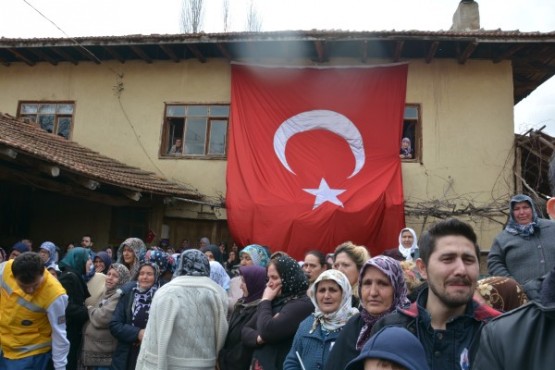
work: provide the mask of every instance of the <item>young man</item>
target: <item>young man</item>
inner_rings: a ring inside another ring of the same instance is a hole
[[[89,235],[85,235],[82,237],[81,246],[84,248],[86,248],[90,250],[93,246],[93,240],[91,236]]]
[[[2,351],[0,358],[0,369],[6,370],[27,369],[46,369],[51,357],[56,370],[65,369],[70,345],[66,335],[65,312],[68,302],[68,298],[64,289],[58,281],[49,273],[45,269],[43,261],[37,253],[26,252],[0,266],[0,343]]]
[[[471,226],[456,219],[450,219],[436,224],[420,239],[420,257],[416,262],[422,275],[427,281],[428,287],[420,293],[415,303],[405,310],[399,310],[385,317],[375,325],[372,332],[375,333],[385,326],[403,326],[416,335],[424,347],[430,369],[458,369],[465,370],[470,368],[479,345],[480,332],[484,323],[499,315],[499,312],[485,305],[480,305],[472,299],[479,273],[479,249],[476,236]]]

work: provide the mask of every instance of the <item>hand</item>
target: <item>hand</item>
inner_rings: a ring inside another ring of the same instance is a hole
[[[256,339],[256,343],[260,345],[265,343],[263,339],[262,339],[260,335],[258,335]]]
[[[98,273],[103,273],[103,269],[102,266],[98,266],[96,267],[95,268],[95,272]]]
[[[275,284],[273,287],[268,285],[266,287],[263,293],[262,300],[267,300],[272,301],[276,296],[280,294],[282,286],[280,282],[279,284]]]
[[[138,341],[141,342],[142,342],[142,340],[144,336],[145,329],[141,329],[138,334]]]

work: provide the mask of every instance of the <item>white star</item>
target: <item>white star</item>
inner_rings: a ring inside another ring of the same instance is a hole
[[[329,202],[334,204],[338,206],[344,207],[343,203],[336,197],[346,191],[345,189],[330,189],[328,184],[324,178],[321,179],[320,185],[318,189],[302,189],[306,192],[315,195],[315,200],[313,210],[320,206],[325,202]]]

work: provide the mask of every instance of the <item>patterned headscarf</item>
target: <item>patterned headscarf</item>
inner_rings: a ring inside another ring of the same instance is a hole
[[[267,276],[266,269],[260,266],[252,265],[254,266],[239,266],[239,272],[241,276],[242,276],[247,288],[248,296],[243,298],[243,303],[250,303],[257,300],[261,298],[266,287],[266,280]]]
[[[91,258],[88,250],[82,247],[76,247],[69,250],[65,256],[60,262],[59,267],[62,271],[68,267],[74,270],[80,274],[84,277],[89,271],[85,271],[87,261]]]
[[[209,261],[210,269],[210,278],[219,285],[226,291],[230,288],[230,278],[225,269],[219,262],[215,261]]]
[[[123,251],[125,246],[129,247],[133,250],[135,257],[134,261],[133,266],[126,266],[129,270],[132,277],[133,277],[137,274],[139,267],[144,260],[144,256],[146,252],[146,246],[142,240],[138,238],[127,238],[119,247],[117,253],[117,263],[125,264],[123,257]]]
[[[263,247],[257,244],[252,244],[247,246],[241,250],[240,255],[244,253],[248,254],[253,262],[253,264],[259,266],[263,267],[267,267],[270,259],[267,250]]]
[[[167,271],[174,273],[176,265],[175,258],[174,260],[173,256],[157,248],[152,249],[147,251],[144,258],[145,262],[158,264],[159,269],[161,274],[163,274]]]
[[[411,261],[413,260],[412,256],[414,253],[418,248],[417,242],[418,242],[417,236],[415,231],[411,228],[403,228],[399,234],[399,244],[398,249],[401,254],[405,259],[407,261]],[[405,248],[402,242],[402,233],[407,231],[412,234],[413,238],[413,242],[410,248]]]
[[[477,291],[482,297],[488,305],[501,312],[506,312],[518,307],[527,303],[528,300],[523,288],[518,282],[511,278],[500,276],[493,276],[478,281],[477,287]]]
[[[522,194],[518,194],[513,197],[510,202],[510,209],[509,220],[505,228],[506,231],[513,235],[517,235],[528,236],[533,235],[538,222],[538,218],[537,211],[535,207],[534,203],[530,197],[526,195]],[[526,202],[530,205],[533,214],[532,218],[532,222],[526,225],[522,225],[517,222],[514,218],[513,211],[515,205],[521,202]]]
[[[344,326],[349,319],[354,315],[359,312],[357,309],[352,307],[352,290],[348,278],[340,270],[331,269],[323,272],[310,287],[308,291],[308,295],[312,302],[315,308],[313,315],[314,317],[314,323],[309,333],[313,333],[319,323],[323,329],[330,331],[336,330]],[[334,281],[341,288],[342,296],[340,305],[337,311],[325,315],[320,309],[316,298],[316,294],[318,286],[321,281]]]
[[[148,318],[148,314],[153,297],[159,286],[158,282],[159,276],[159,270],[156,264],[141,263],[137,271],[135,278],[136,281],[140,272],[145,266],[149,266],[154,269],[154,282],[152,286],[145,289],[140,286],[138,281],[137,284],[133,290],[134,298],[132,306],[132,321],[133,325],[143,328],[146,327],[146,319]]]
[[[392,258],[387,256],[380,255],[369,259],[361,269],[359,277],[359,297],[361,293],[362,280],[367,269],[371,267],[375,267],[385,275],[389,280],[393,288],[393,298],[392,303],[388,310],[376,316],[372,315],[362,306],[361,314],[364,324],[359,335],[356,346],[357,350],[361,349],[370,337],[370,333],[373,326],[379,319],[388,314],[399,307],[404,307],[411,304],[407,297],[407,288],[405,282],[403,271],[399,262]]]
[[[112,264],[112,261],[110,257],[107,252],[103,251],[101,251],[96,254],[94,258],[96,259],[97,257],[101,259],[105,266],[104,271],[103,269],[102,273],[106,274],[110,268]]]
[[[49,254],[49,259],[46,261],[45,266],[48,266],[55,262],[56,256],[56,245],[50,241],[46,241],[41,244],[40,249],[42,249],[46,250]]]
[[[120,288],[125,284],[130,281],[131,276],[130,275],[129,270],[122,264],[115,263],[111,265],[109,269],[111,269],[115,270],[119,277],[119,281],[118,282],[114,287],[110,289],[106,289],[105,294],[105,296],[112,295],[110,294]]]
[[[194,249],[184,250],[179,259],[178,266],[174,274],[174,277],[183,276],[199,276],[210,277],[210,266],[209,261],[205,254],[198,250]]]
[[[308,288],[308,281],[303,271],[297,261],[288,256],[275,258],[271,263],[275,265],[277,271],[281,279],[281,294],[272,302],[274,307],[275,306],[286,303],[288,301],[299,297],[305,295]]]

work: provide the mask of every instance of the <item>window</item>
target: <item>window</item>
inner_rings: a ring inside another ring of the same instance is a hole
[[[18,118],[26,118],[38,124],[44,130],[50,133],[69,139],[72,131],[74,110],[75,102],[46,102],[19,102]]]
[[[418,162],[422,157],[421,131],[420,106],[416,104],[408,104],[405,106],[403,122],[402,137],[400,151],[400,156],[403,161],[407,161]]]
[[[225,157],[226,153],[228,119],[229,115],[229,105],[189,105],[167,104],[165,111],[164,130],[161,151],[161,155],[166,156],[172,156],[216,158]]]

